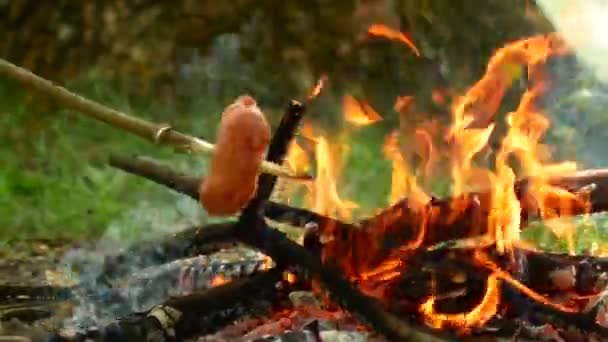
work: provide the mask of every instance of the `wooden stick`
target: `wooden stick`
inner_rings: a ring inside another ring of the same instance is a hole
[[[75,110],[83,114],[112,126],[129,132],[153,142],[167,144],[191,152],[210,154],[214,151],[214,145],[204,140],[173,130],[170,125],[154,123],[143,119],[128,115],[122,112],[115,110],[71,92],[65,88],[57,85],[7,61],[0,58],[0,75],[15,80],[40,92],[52,98],[67,107]],[[308,175],[296,173],[288,168],[266,161],[261,164],[261,171],[272,175],[291,178],[309,178]]]
[[[198,186],[202,180],[201,177],[190,176],[180,173],[168,166],[154,159],[143,156],[135,156],[129,157],[117,155],[111,155],[109,158],[109,165],[128,173],[139,176],[179,192],[188,196],[195,200],[198,200]],[[312,221],[320,226],[337,222],[330,218],[305,209],[297,208],[268,200],[265,204],[265,216],[278,222],[290,224],[296,226],[303,226]]]

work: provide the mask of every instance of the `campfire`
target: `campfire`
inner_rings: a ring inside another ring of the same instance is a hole
[[[555,78],[545,69],[550,60],[570,56],[572,50],[557,33],[530,37],[507,44],[491,57],[484,75],[462,95],[453,97],[450,125],[443,126],[429,121],[411,132],[396,129],[377,150],[392,162],[390,206],[358,221],[352,215],[358,204],[339,193],[340,147],[312,121],[303,120],[307,104],[323,91],[321,82],[305,102],[291,101],[270,141],[265,161],[287,165],[296,175],[315,170],[314,178],[294,180],[261,173],[255,192],[236,220],[189,229],[161,240],[138,244],[121,254],[107,258],[95,284],[104,284],[112,294],[117,279],[128,277],[133,265],[124,265],[127,255],[141,255],[141,268],[212,254],[240,243],[258,250],[269,257],[246,270],[217,272],[205,286],[196,286],[191,272],[171,278],[172,284],[189,287],[188,293],[176,295],[143,312],[131,313],[107,326],[69,336],[56,334],[58,340],[182,340],[198,336],[200,341],[223,340],[248,340],[300,331],[321,341],[323,337],[319,322],[332,322],[337,326],[394,341],[451,339],[477,337],[599,341],[608,338],[608,308],[604,300],[608,281],[608,261],[599,250],[593,255],[575,255],[575,227],[567,218],[577,215],[586,215],[607,210],[608,170],[578,170],[575,161],[553,162],[543,137],[552,124],[543,112],[542,99],[555,85]],[[148,158],[113,156],[110,165],[151,180],[198,200],[201,178],[184,175]],[[542,220],[550,230],[567,241],[570,254],[548,253],[520,237],[532,220]],[[371,125],[383,119],[368,103],[351,96],[344,97],[344,120],[358,126]],[[508,114],[497,113],[507,89],[526,72],[528,83],[517,108]],[[451,196],[437,199],[430,193],[429,184],[437,176],[451,179]],[[413,97],[397,98],[395,107],[403,116],[415,109]],[[375,25],[373,34],[399,40],[418,49],[404,36]],[[294,241],[276,228],[282,225],[301,229],[301,241]],[[156,139],[172,139],[170,128],[157,132]],[[298,194],[304,194],[304,208],[291,205]],[[449,174],[439,175],[440,166],[447,166]],[[293,300],[301,290],[310,295]],[[498,144],[489,143],[498,134]]]

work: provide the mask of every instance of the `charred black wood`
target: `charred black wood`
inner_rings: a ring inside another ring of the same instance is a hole
[[[273,306],[286,299],[286,294],[282,289],[287,291],[288,287],[276,287],[281,282],[282,272],[274,269],[255,274],[251,277],[237,280],[203,291],[199,291],[190,295],[171,298],[144,313],[137,313],[118,320],[104,327],[88,330],[87,332],[70,335],[59,333],[46,337],[45,341],[85,341],[85,340],[110,342],[133,341],[179,341],[197,334],[210,334],[244,316],[266,315],[270,313]]]
[[[492,245],[484,250],[500,268],[509,272],[514,279],[544,298],[546,302],[535,299],[509,281],[501,281],[501,305],[502,311],[497,313],[501,320],[525,322],[538,326],[548,324],[560,330],[574,329],[606,338],[608,333],[608,328],[600,325],[596,319],[598,310],[606,307],[604,291],[608,288],[608,279],[606,275],[606,258],[575,256],[535,252],[516,248],[513,254],[521,257],[513,259],[513,255],[500,257]],[[407,260],[407,266],[404,270],[399,281],[395,282],[385,296],[390,299],[391,311],[403,315],[418,315],[420,304],[432,296],[436,299],[434,307],[439,313],[460,313],[469,311],[480,302],[486,288],[485,281],[492,272],[482,262],[475,260],[475,250],[451,250],[445,249],[419,253]],[[569,298],[570,305],[576,302],[578,309],[566,310],[555,304],[560,302],[558,298]],[[495,335],[506,336],[513,333],[514,326],[506,324],[510,327],[497,328]],[[489,325],[478,329],[488,335]],[[525,260],[525,265],[519,264],[513,265],[513,261]],[[518,271],[517,267],[526,268]]]
[[[246,314],[250,316],[265,315],[271,314],[272,306],[287,298],[287,286],[278,286],[282,278],[282,271],[274,269],[252,277],[257,278],[251,281],[234,285],[228,284],[213,288],[205,292],[197,293],[188,296],[176,297],[166,301],[165,305],[174,308],[184,313],[181,319],[175,324],[176,337],[186,337],[195,334],[208,334],[214,332]]]
[[[235,228],[235,230],[239,237],[242,235],[246,236],[255,237],[258,232],[267,228],[259,223],[264,222],[263,212],[265,203],[271,195],[276,183],[276,176],[267,174],[261,174],[258,179],[255,195],[243,209]],[[304,105],[294,100],[291,100],[288,107],[271,139],[266,157],[266,161],[277,163],[282,163],[291,142],[294,137],[299,124],[305,112]],[[283,260],[275,260],[278,268],[282,269],[291,263]]]
[[[608,328],[600,325],[596,319],[597,311],[593,310],[576,312],[572,312],[561,310],[549,305],[527,298],[528,302],[525,306],[530,311],[527,311],[525,317],[517,317],[523,319],[536,325],[549,324],[555,328],[566,330],[572,328],[586,333],[584,334],[596,334],[602,337],[602,339],[608,338]],[[513,297],[502,297],[509,308],[519,305],[523,302],[519,299],[515,302],[508,301]],[[511,287],[510,291],[514,292],[519,290],[507,282],[502,282],[502,289]]]
[[[582,296],[597,294],[604,290],[608,284],[608,257],[599,257],[579,255],[576,256],[564,254],[560,254],[523,250],[522,253],[525,254],[528,269],[534,271],[529,271],[525,283],[533,289],[542,293],[553,294],[558,294],[567,290],[573,291]]]
[[[525,261],[524,270],[514,270],[510,257],[499,256],[493,245],[482,250],[493,258],[501,269],[508,271],[512,277],[536,292],[548,296],[571,294],[575,296],[586,298],[599,294],[608,287],[608,258],[591,256],[575,256],[564,254],[549,253],[515,248],[512,253],[518,255]],[[474,250],[452,249],[440,249],[432,251],[424,251],[408,256],[404,262],[406,266],[403,270],[400,281],[395,283],[396,293],[392,293],[390,297],[424,298],[434,294],[455,291],[468,281],[479,282],[486,278],[490,271],[486,268],[482,268],[474,258]]]
[[[363,294],[350,282],[344,278],[338,270],[330,266],[322,264],[319,258],[289,239],[283,233],[267,227],[264,221],[254,222],[259,225],[257,229],[247,229],[239,230],[239,236],[242,241],[258,249],[269,256],[279,264],[294,264],[299,274],[310,280],[318,280],[320,284],[327,292],[330,297],[339,305],[365,323],[370,325],[374,330],[393,341],[408,341],[412,339],[419,338],[430,340],[440,340],[439,338],[425,331],[425,328],[416,329],[406,322],[385,310],[378,301]]]
[[[108,284],[133,272],[140,269],[198,255],[212,254],[222,249],[234,247],[238,242],[235,237],[232,222],[228,222],[189,228],[160,240],[137,242],[131,246],[124,252],[106,257],[102,270],[97,279],[97,283],[103,283]]]
[[[129,290],[130,302],[143,309],[163,301],[170,296],[176,296],[203,290],[214,286],[214,281],[218,277],[225,281],[241,279],[251,276],[268,268],[265,260],[249,260],[230,262],[223,262],[211,261],[202,255],[192,258],[179,260],[157,267],[145,269],[133,275],[122,287]]]
[[[0,285],[0,304],[8,304],[24,302],[43,301],[48,301],[67,300],[73,298],[73,288],[69,287],[60,287],[47,285],[37,286],[5,285]]]
[[[285,113],[282,117],[280,122],[269,144],[266,160],[273,163],[282,164],[287,153],[290,144],[294,137],[300,123],[305,113],[305,105],[295,100],[291,100]],[[258,180],[258,187],[254,198],[249,206],[257,205],[262,207],[263,203],[256,203],[254,202],[268,200],[274,188],[277,178],[276,176],[268,174],[261,174]]]

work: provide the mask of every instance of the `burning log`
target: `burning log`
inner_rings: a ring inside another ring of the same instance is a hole
[[[307,279],[316,278],[331,294],[332,298],[351,312],[357,314],[372,325],[377,331],[398,340],[406,339],[415,336],[426,336],[426,334],[412,329],[399,319],[386,311],[373,299],[362,294],[336,271],[321,264],[320,260],[300,246],[288,239],[285,235],[266,226],[262,216],[265,203],[271,193],[277,178],[266,174],[260,176],[256,194],[243,211],[234,230],[239,240],[260,250],[272,258],[279,265],[279,269],[288,265],[295,265]],[[278,162],[283,158],[287,151],[287,147],[293,136],[301,117],[303,106],[293,101],[288,109],[271,141],[267,160]],[[175,189],[186,189],[185,182],[181,183],[173,181],[171,183]],[[167,176],[167,172],[159,172],[155,174]],[[196,186],[191,195],[197,196]]]
[[[256,194],[241,214],[235,230],[240,241],[256,248],[272,258],[277,264],[279,268],[289,265],[294,265],[306,279],[319,281],[320,285],[328,291],[333,299],[348,311],[358,316],[373,327],[380,333],[393,340],[407,340],[413,338],[420,338],[433,339],[432,335],[413,329],[403,321],[386,311],[373,299],[364,295],[359,291],[339,273],[330,267],[324,266],[317,257],[288,238],[282,233],[268,227],[264,219],[264,204],[270,196],[276,182],[276,176],[265,174],[260,176]],[[266,160],[270,162],[278,162],[283,159],[300,120],[301,120],[304,108],[295,101],[292,101],[288,110],[272,138]]]
[[[446,199],[433,199],[423,210],[409,205],[407,198],[402,200],[371,218],[363,220],[355,224],[350,224],[305,210],[270,201],[265,204],[265,215],[274,220],[302,227],[308,223],[316,223],[322,233],[329,232],[336,236],[336,243],[349,249],[348,254],[344,251],[335,251],[336,255],[349,255],[351,250],[368,250],[370,241],[374,241],[388,252],[393,248],[415,240],[420,236],[419,247],[428,247],[442,242],[467,238],[487,233],[487,219],[491,206],[491,194],[487,192],[479,192]],[[608,210],[608,169],[580,171],[574,174],[550,178],[550,185],[578,195],[579,200],[567,205],[557,200],[547,203],[546,207],[554,210],[561,216],[567,216],[604,211]],[[196,199],[198,178],[183,175],[157,162],[148,159],[111,156],[110,165],[169,187]],[[522,204],[521,216],[522,220],[522,229],[532,219],[540,216],[539,205],[531,199],[527,190],[531,180],[525,178],[516,182],[515,191]],[[366,259],[356,263],[362,265],[378,261]],[[343,241],[349,240],[350,244]]]

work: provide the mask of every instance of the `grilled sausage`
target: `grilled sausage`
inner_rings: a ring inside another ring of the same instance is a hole
[[[257,187],[258,171],[265,155],[265,151],[270,141],[270,126],[252,96],[245,95],[240,97],[224,110],[218,131],[216,146],[212,156],[209,175],[202,182],[199,189],[199,200],[203,208],[212,216],[227,216],[235,213],[244,207],[254,194]]]

